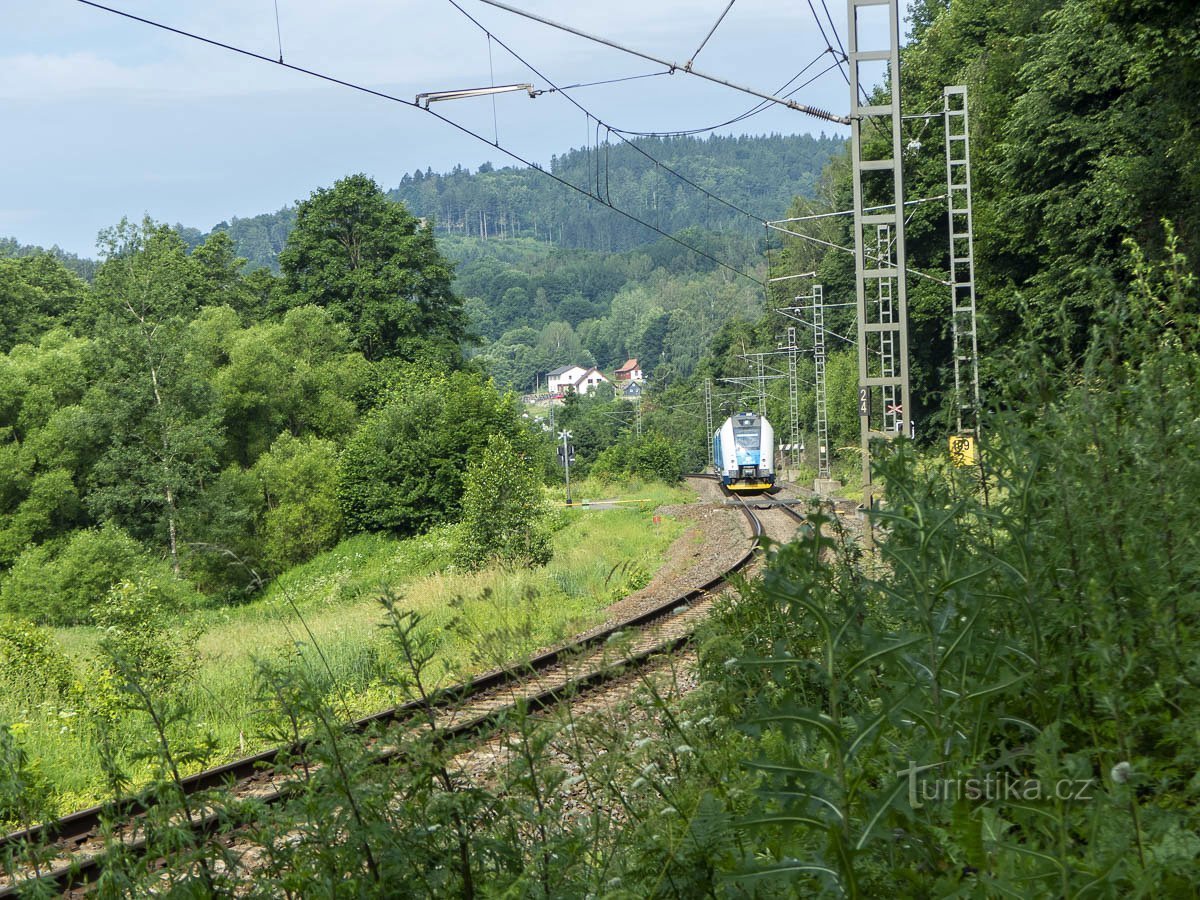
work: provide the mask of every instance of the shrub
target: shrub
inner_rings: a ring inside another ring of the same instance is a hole
[[[459,512],[465,472],[470,461],[482,452],[492,434],[504,434],[517,441],[523,432],[513,396],[499,394],[493,385],[474,374],[460,372],[424,380],[414,377],[394,392],[388,402],[365,420],[342,452],[339,469],[339,498],[347,526],[354,531],[388,531],[411,535],[453,518]]]
[[[544,565],[552,556],[552,549],[545,525],[547,506],[540,481],[531,462],[520,455],[507,438],[497,435],[491,439],[481,458],[470,466],[467,473],[463,501],[464,514],[455,559],[457,564],[470,568],[478,568],[490,561]]]
[[[72,683],[72,671],[70,663],[47,631],[30,623],[15,619],[0,619],[0,688],[6,696],[27,702],[46,697],[60,697],[66,694]]]
[[[124,580],[112,587],[105,599],[94,611],[94,622],[104,630],[103,649],[112,662],[110,668],[117,680],[135,678],[146,688],[158,694],[170,691],[182,684],[197,667],[196,634],[173,631],[170,626],[172,615],[179,611],[179,599],[160,582],[145,579],[136,581]]]
[[[682,476],[684,455],[682,448],[674,441],[655,430],[639,436],[627,434],[599,454],[591,470],[593,475],[607,481],[612,481],[634,476],[648,481],[678,482]]]
[[[101,528],[75,531],[57,553],[45,545],[30,548],[20,555],[0,589],[0,605],[9,612],[38,624],[61,625],[87,624],[91,622],[93,610],[106,596],[113,585],[124,579],[136,577],[157,582],[162,591],[182,603],[195,594],[189,586],[175,577],[164,562],[153,559],[140,544],[115,525],[106,525]]]
[[[286,431],[256,463],[255,470],[265,489],[268,505],[264,525],[264,555],[272,571],[280,571],[305,561],[336,544],[341,534],[342,518],[337,495],[337,449],[332,442],[310,437],[299,440]]]

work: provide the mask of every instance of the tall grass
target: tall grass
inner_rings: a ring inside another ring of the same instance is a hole
[[[450,563],[455,537],[454,525],[406,541],[379,535],[358,535],[278,577],[260,597],[242,606],[198,610],[181,617],[174,628],[195,636],[199,662],[193,677],[179,689],[189,727],[215,740],[219,758],[233,758],[268,746],[273,729],[267,701],[253,689],[260,662],[301,662],[335,708],[347,716],[368,714],[397,701],[388,676],[397,664],[394,647],[381,628],[385,618],[377,597],[390,592],[403,610],[418,611],[437,642],[431,674],[447,683],[520,657],[601,621],[605,606],[625,589],[629,571],[650,572],[660,567],[665,550],[684,528],[668,517],[655,527],[650,520],[656,505],[687,500],[687,490],[638,484],[621,487],[622,496],[646,501],[608,510],[559,509],[554,512],[555,557],[542,569],[456,571]],[[53,807],[64,813],[100,798],[104,786],[89,707],[108,687],[95,684],[100,629],[82,627],[57,630],[56,638],[76,670],[76,686],[69,697],[22,704],[0,695],[0,721],[10,722],[33,767],[54,789]],[[150,744],[152,735],[129,720],[122,722],[129,742]],[[613,497],[614,488],[584,483],[589,495]]]

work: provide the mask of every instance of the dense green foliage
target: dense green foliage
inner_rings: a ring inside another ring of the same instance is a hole
[[[1200,296],[1181,256],[1161,269],[1136,260],[1134,286],[1101,316],[1080,365],[1062,370],[1030,342],[1019,361],[1026,375],[1006,396],[1013,411],[994,418],[984,444],[984,472],[920,466],[911,447],[900,447],[880,468],[888,486],[882,566],[864,575],[854,550],[821,536],[784,548],[753,598],[728,612],[731,641],[716,648],[713,673],[751,741],[751,770],[761,773],[760,797],[746,819],[764,856],[729,874],[741,882],[768,883],[785,877],[809,890],[848,895],[948,895],[968,889],[988,895],[1069,896],[1102,885],[1107,892],[1188,895],[1200,870],[1192,742],[1197,697],[1197,506],[1187,500],[1199,485],[1200,401],[1192,386],[1200,372],[1200,347],[1194,339]]]
[[[626,144],[615,139],[607,146],[576,149],[551,159],[550,172],[638,217],[668,234],[695,227],[712,232],[732,231],[758,237],[763,219],[779,218],[795,193],[809,195],[825,162],[843,146],[838,137],[769,136],[645,138]],[[460,167],[444,175],[418,171],[404,177],[392,196],[405,202],[417,215],[431,217],[445,233],[485,239],[527,237],[563,246],[614,252],[632,248],[653,240],[654,232],[590,199],[566,189],[532,169],[483,167],[474,175]],[[692,185],[696,185],[730,204],[720,204]],[[730,206],[753,211],[757,221]]]
[[[50,253],[0,259],[0,291],[6,292],[0,361],[0,599],[4,608],[34,621],[61,624],[90,622],[113,586],[125,582],[178,603],[196,603],[196,592],[219,601],[261,589],[270,578],[336,544],[346,531],[383,528],[411,531],[456,516],[466,461],[494,432],[520,436],[516,408],[481,377],[460,372],[466,323],[445,262],[427,229],[362,176],[353,176],[301,203],[281,279],[261,270],[247,274],[228,234],[218,231],[201,240],[152,221],[123,222],[101,234],[103,257],[90,284],[74,276]],[[383,420],[401,424],[386,435],[390,455],[355,456],[372,441],[372,427]]]
[[[494,561],[507,565],[544,565],[552,555],[551,538],[546,527],[548,505],[543,494],[541,473],[505,436],[497,434],[490,439],[481,456],[470,463],[465,476],[459,542],[455,550],[455,559],[458,564],[469,569],[481,568]]]
[[[647,481],[658,480],[672,482],[679,480],[683,473],[683,451],[679,445],[658,431],[648,431],[639,436],[627,433],[609,447],[600,452],[591,468],[591,475],[605,480],[614,481],[635,478]]]
[[[501,434],[516,441],[522,432],[512,395],[500,396],[489,382],[467,372],[409,380],[365,419],[347,443],[340,458],[339,497],[346,523],[354,530],[389,531],[410,535],[455,516],[461,508],[463,478],[470,461],[482,453],[492,435]]]

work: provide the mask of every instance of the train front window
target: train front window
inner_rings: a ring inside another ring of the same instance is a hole
[[[737,449],[749,452],[757,452],[760,448],[760,433],[758,428],[748,429],[735,428],[734,433],[735,445]]]

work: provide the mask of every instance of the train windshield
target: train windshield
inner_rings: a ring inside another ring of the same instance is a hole
[[[760,448],[760,429],[756,426],[751,428],[735,428],[734,433],[735,445],[738,450],[750,452],[758,452]]]

